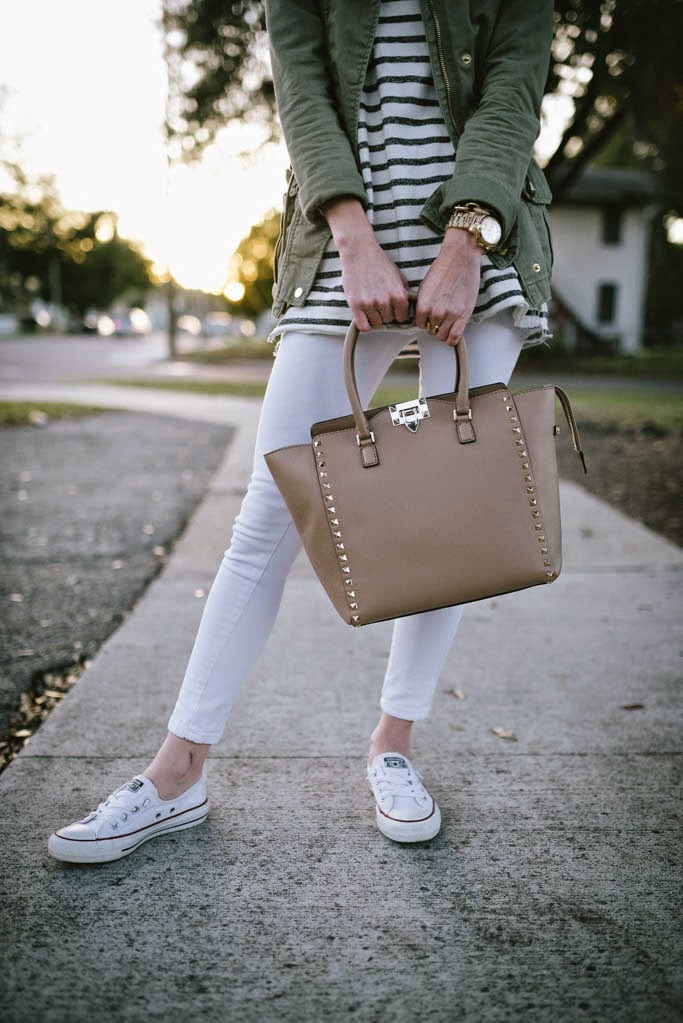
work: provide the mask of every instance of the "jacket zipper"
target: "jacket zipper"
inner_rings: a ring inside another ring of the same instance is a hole
[[[452,93],[450,83],[448,79],[443,53],[440,27],[439,23],[432,0],[429,0],[429,6],[435,26],[436,34],[438,59],[444,83],[449,113],[455,132],[459,138],[462,133],[462,129],[458,120],[455,115],[452,103]]]

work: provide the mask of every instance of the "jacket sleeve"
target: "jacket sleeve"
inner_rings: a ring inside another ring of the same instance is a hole
[[[486,58],[478,107],[467,121],[458,143],[454,174],[443,190],[440,212],[443,217],[449,216],[453,206],[466,201],[476,201],[497,211],[502,221],[503,239],[507,237],[516,219],[519,202],[540,125],[540,109],[548,70],[553,29],[553,0],[502,0]]]
[[[367,204],[366,192],[353,150],[342,126],[333,93],[320,3],[315,0],[266,0],[266,21],[269,37],[273,77],[277,106],[285,140],[299,188],[299,200],[306,218],[315,222],[320,206],[327,200],[340,195],[348,195],[359,199],[365,208]]]

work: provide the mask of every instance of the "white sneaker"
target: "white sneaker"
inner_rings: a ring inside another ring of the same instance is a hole
[[[162,834],[178,831],[200,824],[206,819],[210,808],[204,775],[192,786],[175,799],[161,800],[155,786],[147,777],[138,776],[113,792],[97,809],[82,819],[53,833],[48,840],[48,852],[58,860],[75,863],[102,863],[126,856],[148,840]]]
[[[438,834],[441,824],[440,809],[422,783],[422,776],[407,757],[395,752],[379,754],[368,768],[368,782],[375,798],[377,826],[382,834],[396,842],[417,842],[430,840]]]

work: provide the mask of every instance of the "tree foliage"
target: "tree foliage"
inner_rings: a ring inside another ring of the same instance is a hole
[[[150,288],[149,263],[134,245],[118,236],[116,216],[108,211],[86,212],[64,209],[51,177],[30,178],[15,164],[5,164],[4,168],[13,180],[13,187],[0,194],[0,308],[23,311],[31,299],[37,298],[62,304],[81,314],[91,307],[106,309],[120,296],[132,289],[143,294]]]
[[[169,78],[169,97],[166,129],[173,158],[196,159],[215,138],[218,131],[232,120],[258,121],[264,128],[264,140],[278,138],[279,133],[275,115],[275,99],[268,58],[268,46],[265,25],[265,6],[262,0],[236,0],[231,4],[219,0],[164,0],[162,18]]]
[[[229,273],[229,283],[235,283],[242,286],[244,290],[243,296],[236,304],[244,315],[256,316],[269,309],[272,303],[273,273],[273,260],[276,241],[279,233],[280,211],[270,210],[261,221],[252,227],[249,233],[240,243],[230,262]]]
[[[571,97],[574,113],[557,150],[546,168],[554,192],[559,195],[590,162],[612,150],[614,162],[647,168],[662,174],[679,203],[683,201],[683,70],[680,59],[680,41],[683,36],[683,2],[679,0],[556,0],[554,39],[546,92]]]
[[[680,191],[683,172],[683,76],[679,54],[683,28],[683,0],[556,0],[554,37],[546,93],[569,97],[575,112],[547,169],[556,196],[560,194],[588,162],[592,161],[629,118],[634,158],[650,169],[666,173],[669,183]],[[194,159],[230,119],[257,119],[268,129],[266,138],[277,132],[272,81],[268,63],[263,0],[242,0],[226,4],[216,0],[166,0],[164,20],[168,57],[174,70],[175,94],[169,108],[168,133],[177,152]]]

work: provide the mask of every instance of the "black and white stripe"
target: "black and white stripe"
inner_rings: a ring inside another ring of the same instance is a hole
[[[452,176],[456,156],[436,96],[429,53],[418,0],[384,0],[360,102],[358,136],[361,171],[368,198],[367,213],[379,243],[405,275],[411,287],[418,288],[439,250],[442,239],[418,219],[421,208],[437,186]],[[330,239],[305,307],[290,306],[273,332],[271,339],[290,329],[337,333],[346,331],[352,319],[343,294],[339,253]],[[546,305],[539,309],[530,309],[514,267],[498,270],[483,252],[481,286],[473,317],[477,322],[505,308],[511,308],[515,324],[524,334],[524,346],[537,343],[549,336]]]

